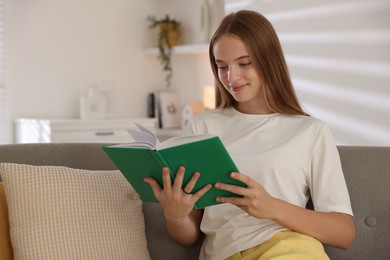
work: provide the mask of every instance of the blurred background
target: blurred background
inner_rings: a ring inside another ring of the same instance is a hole
[[[208,27],[204,27],[205,0],[36,0],[1,0],[0,59],[0,143],[15,143],[15,119],[23,118],[77,119],[81,117],[80,108],[80,98],[88,94],[91,88],[97,88],[106,93],[109,104],[105,118],[109,119],[126,118],[144,118],[148,116],[147,104],[149,93],[166,90],[164,75],[157,57],[155,32],[148,27],[147,15],[162,17],[167,14],[181,22],[179,43],[173,50],[172,62],[173,70],[172,84],[169,90],[179,94],[183,106],[194,100],[204,101],[203,95],[208,86],[214,83],[208,59],[208,37],[212,32],[218,11],[222,5],[224,14],[243,9],[255,10],[265,15],[273,24],[280,38],[296,91],[306,112],[330,125],[338,145],[359,145],[390,146],[390,0],[288,0],[208,0]]]

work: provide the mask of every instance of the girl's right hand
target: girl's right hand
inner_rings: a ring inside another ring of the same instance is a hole
[[[195,172],[192,176],[190,180],[182,190],[185,167],[180,166],[178,170],[173,185],[172,183],[168,167],[163,167],[162,170],[163,187],[162,188],[154,178],[147,177],[143,180],[149,184],[152,189],[155,196],[160,203],[164,210],[164,215],[167,221],[173,223],[182,223],[189,215],[193,209],[196,201],[206,193],[212,186],[210,183],[198,191],[192,194],[193,189],[200,176],[200,172]]]

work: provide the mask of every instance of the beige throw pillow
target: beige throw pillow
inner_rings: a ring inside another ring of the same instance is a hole
[[[53,166],[35,166],[18,164],[0,163],[0,172],[3,182],[8,205],[11,239],[15,259],[68,259],[150,259],[147,249],[144,220],[142,210],[142,204],[136,193],[119,171],[92,171]]]

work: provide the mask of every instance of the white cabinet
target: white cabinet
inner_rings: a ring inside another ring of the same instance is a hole
[[[120,119],[45,119],[21,118],[15,120],[15,143],[22,143],[86,143],[90,142],[107,143],[123,143],[132,141],[131,137],[126,130],[135,127],[135,122],[139,123],[156,132],[156,126],[157,122],[155,118],[142,118]]]

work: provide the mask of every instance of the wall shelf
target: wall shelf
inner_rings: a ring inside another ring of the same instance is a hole
[[[208,49],[209,45],[208,43],[203,43],[205,44],[200,44],[182,45],[178,45],[173,47],[172,50],[172,54],[204,54],[208,53]],[[148,55],[153,56],[157,56],[158,54],[158,49],[156,48],[145,49],[145,54]]]

